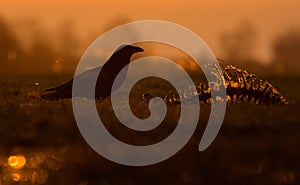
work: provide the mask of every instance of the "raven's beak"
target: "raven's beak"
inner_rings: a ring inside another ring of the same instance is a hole
[[[144,50],[141,48],[136,46],[132,46],[132,48],[134,52],[135,53],[139,52],[143,52]]]

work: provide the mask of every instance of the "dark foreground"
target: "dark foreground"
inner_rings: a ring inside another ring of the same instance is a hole
[[[213,144],[205,151],[199,152],[197,148],[208,118],[210,109],[209,105],[201,104],[201,113],[198,127],[188,144],[179,152],[168,160],[154,165],[142,167],[129,167],[111,162],[102,157],[92,150],[80,134],[73,116],[71,100],[48,101],[38,98],[38,92],[42,89],[65,79],[65,77],[49,78],[38,76],[29,76],[19,77],[1,76],[0,81],[0,166],[0,184],[33,184],[74,185],[101,184],[105,185],[116,184],[211,184],[244,184],[300,184],[300,121],[299,114],[300,90],[298,77],[271,78],[271,82],[283,92],[291,103],[287,105],[275,106],[259,105],[248,103],[228,104],[224,122],[220,132]],[[173,130],[156,132],[152,137],[143,137],[139,134],[133,135],[128,132],[118,131],[117,126],[107,126],[122,138],[134,143],[141,140],[143,144],[159,141],[160,134],[167,134]],[[109,110],[100,113],[108,123],[113,123],[115,119],[108,116]],[[20,156],[26,158],[26,164],[22,166]],[[106,105],[106,101],[99,101],[100,108]],[[177,111],[179,105],[170,107]],[[13,161],[11,156],[17,156],[17,160]],[[141,114],[147,115],[147,110]]]

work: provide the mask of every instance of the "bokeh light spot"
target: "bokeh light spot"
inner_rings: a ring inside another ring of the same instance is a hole
[[[20,169],[24,167],[26,163],[26,158],[24,156],[18,155],[20,156],[11,156],[8,158],[8,162],[9,166],[10,166],[15,169]]]

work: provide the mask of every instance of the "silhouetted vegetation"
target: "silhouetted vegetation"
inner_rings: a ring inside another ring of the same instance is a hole
[[[24,54],[19,42],[15,34],[8,23],[1,17],[0,18],[0,65],[1,65],[0,69],[4,70],[8,70],[9,69],[13,66],[15,67],[15,63],[20,64],[21,60],[22,62],[22,57],[24,57],[23,53]]]

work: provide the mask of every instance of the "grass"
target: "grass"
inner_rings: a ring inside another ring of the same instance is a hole
[[[203,152],[199,152],[197,148],[205,127],[210,111],[209,105],[201,104],[200,121],[194,135],[183,149],[171,158],[163,162],[149,166],[141,167],[132,167],[120,165],[109,161],[99,155],[91,149],[80,134],[73,116],[71,100],[48,101],[39,99],[38,93],[41,89],[51,86],[68,79],[69,75],[52,77],[46,75],[32,76],[1,76],[0,81],[0,166],[0,184],[76,184],[80,185],[93,184],[223,184],[300,184],[300,153],[298,149],[300,142],[300,119],[298,115],[300,108],[299,104],[300,96],[299,77],[267,77],[268,80],[286,94],[291,104],[284,106],[276,106],[258,105],[250,103],[228,104],[224,122],[219,134],[211,146]],[[168,107],[167,118],[161,126],[147,133],[134,132],[125,128],[120,128],[117,120],[109,109],[99,110],[101,107],[105,107],[110,103],[105,100],[98,102],[98,109],[109,131],[120,139],[132,144],[143,145],[158,142],[170,134],[175,129],[178,110],[180,105],[172,105]],[[131,104],[134,114],[140,117],[147,117],[149,113],[146,105],[136,98]],[[150,84],[147,89],[141,85],[136,85],[137,91],[132,96],[139,97],[145,91],[159,94],[165,85]],[[8,157],[14,155],[23,155],[26,159],[26,165],[21,169],[15,169],[7,163]]]

